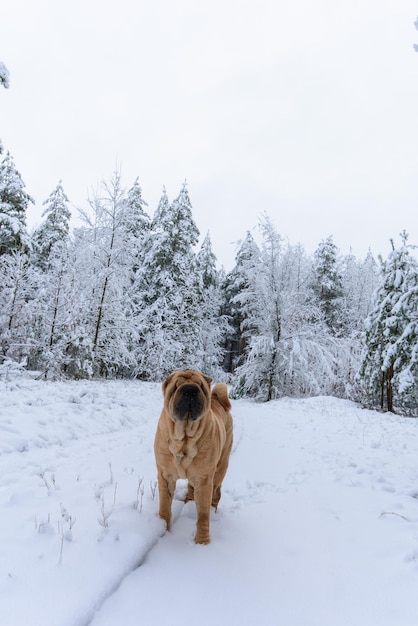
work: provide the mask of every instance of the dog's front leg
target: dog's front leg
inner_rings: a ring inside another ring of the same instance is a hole
[[[159,506],[159,517],[165,521],[168,532],[171,527],[171,510],[172,502],[175,490],[176,482],[172,477],[165,477],[162,471],[159,468],[158,473]]]
[[[210,510],[213,486],[213,476],[209,477],[199,478],[194,484],[194,495],[197,512],[197,521],[195,543],[200,544],[210,544],[210,534],[209,530],[210,524]]]

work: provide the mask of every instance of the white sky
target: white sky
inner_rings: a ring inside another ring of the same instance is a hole
[[[238,241],[266,210],[279,232],[293,243],[301,242],[309,253],[330,233],[341,251],[363,257],[369,248],[385,256],[390,248],[389,239],[405,228],[410,234],[410,243],[418,243],[418,56],[412,48],[418,37],[413,23],[418,14],[418,2],[410,0],[117,0],[3,0],[0,12],[0,58],[10,71],[10,89],[0,89],[0,135],[5,149],[10,151],[36,206],[27,214],[30,227],[39,222],[43,203],[60,179],[72,204],[85,207],[88,194],[119,165],[126,188],[138,176],[152,216],[165,185],[171,200],[177,195],[184,180],[188,181],[194,217],[203,237],[210,230],[214,251],[227,270],[232,267]]]

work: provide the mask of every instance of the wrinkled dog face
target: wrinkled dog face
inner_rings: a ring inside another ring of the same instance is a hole
[[[188,419],[194,421],[198,419],[207,412],[210,404],[210,384],[212,379],[190,370],[174,372],[167,377],[163,384],[163,391],[165,398],[165,404],[169,414],[173,419],[182,421]]]

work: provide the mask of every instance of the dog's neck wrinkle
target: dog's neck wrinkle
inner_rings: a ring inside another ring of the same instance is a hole
[[[175,421],[173,431],[172,429],[169,445],[169,449],[173,456],[179,472],[180,477],[186,478],[186,474],[182,475],[193,460],[197,454],[197,441],[201,438],[200,427],[200,422],[185,420],[183,421]]]
[[[192,421],[187,419],[182,421],[176,420],[174,421],[173,438],[174,441],[182,441],[186,440],[190,437],[194,438],[199,437],[199,433],[200,421]]]

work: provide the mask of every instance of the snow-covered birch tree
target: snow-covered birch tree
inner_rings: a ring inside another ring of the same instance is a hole
[[[13,250],[6,254],[0,256],[0,330],[1,354],[2,360],[10,359],[21,363],[27,356],[31,347],[31,335],[34,317],[33,312],[34,295],[37,286],[34,274],[32,270],[28,256],[19,250]]]
[[[83,351],[88,344],[91,352],[91,365],[90,374],[105,376],[117,374],[120,369],[131,371],[134,364],[128,348],[130,328],[127,322],[123,296],[129,284],[130,267],[126,257],[128,251],[128,236],[126,226],[126,194],[122,186],[119,172],[115,172],[110,181],[102,183],[100,190],[89,199],[90,209],[81,213],[85,226],[76,233],[78,252],[84,268],[82,287],[84,292],[85,310],[83,325],[88,329],[88,342],[84,344]]]
[[[243,361],[235,371],[236,381],[234,392],[238,395],[250,395],[262,400],[269,400],[284,395],[308,395],[312,393],[330,393],[335,385],[335,341],[331,336],[326,325],[319,305],[309,300],[309,265],[300,247],[285,246],[269,220],[265,219],[261,226],[263,237],[260,262],[255,266],[248,288],[236,296],[237,301],[248,302],[251,315],[246,321],[250,335]]]

